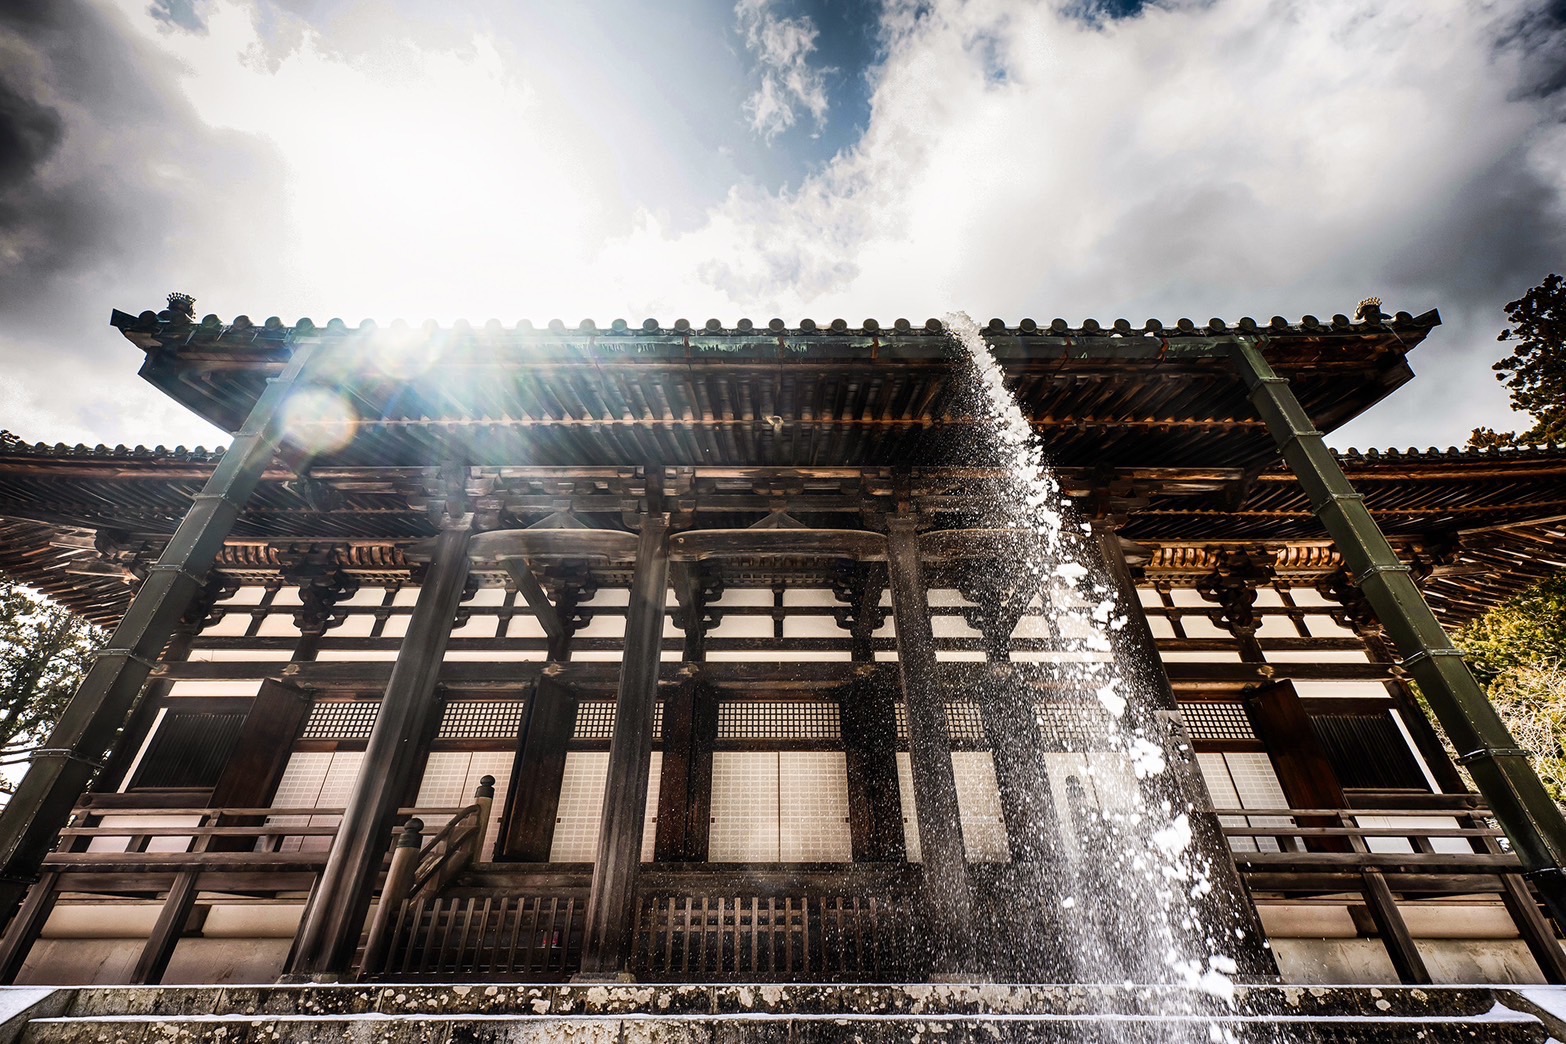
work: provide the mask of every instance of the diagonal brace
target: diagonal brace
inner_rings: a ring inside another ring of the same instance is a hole
[[[1283,456],[1310,499],[1314,513],[1323,524],[1452,743],[1464,761],[1558,925],[1566,930],[1566,822],[1489,700],[1420,593],[1409,570],[1399,560],[1286,381],[1274,372],[1254,339],[1235,339],[1229,356],[1258,414],[1266,423]]]
[[[499,558],[499,562],[516,584],[519,591],[551,641],[558,642],[568,637],[565,623],[534,573],[528,561],[522,557],[507,556]]]

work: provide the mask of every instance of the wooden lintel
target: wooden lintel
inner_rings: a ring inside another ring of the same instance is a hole
[[[723,558],[810,557],[845,558],[883,562],[886,558],[886,539],[881,533],[859,530],[784,528],[736,530],[698,530],[679,534],[671,539],[670,555],[672,560],[695,561]]]

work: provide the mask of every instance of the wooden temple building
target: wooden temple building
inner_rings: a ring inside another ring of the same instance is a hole
[[[166,309],[111,319],[141,357],[141,377],[233,435],[228,451],[0,444],[0,567],[112,631],[87,680],[0,819],[0,974],[7,983],[198,983],[328,980],[918,981],[939,978],[1059,980],[1073,922],[1059,912],[1061,868],[1092,860],[1094,775],[1119,770],[1098,744],[1103,706],[1061,680],[1061,618],[1008,564],[1016,545],[985,518],[999,481],[962,406],[949,336],[939,324],[686,324],[410,327],[200,318],[175,294]],[[984,331],[1131,613],[1107,652],[1146,673],[1175,792],[1217,868],[1214,900],[1242,935],[1242,974],[1291,982],[1566,982],[1561,936],[1566,828],[1443,633],[1566,563],[1566,449],[1331,454],[1320,439],[1412,378],[1407,359],[1440,318],[1366,309],[1356,319],[989,325]]]

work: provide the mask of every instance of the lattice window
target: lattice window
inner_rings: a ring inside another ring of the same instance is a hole
[[[945,703],[945,711],[950,739],[981,744],[988,742],[979,705],[969,701]],[[909,730],[906,704],[900,702],[895,705],[895,716],[897,739],[905,746],[909,741]]]
[[[517,737],[525,714],[526,700],[487,701],[462,700],[449,703],[444,708],[438,739],[511,739]]]
[[[1219,741],[1223,740],[1254,741],[1257,737],[1243,706],[1233,703],[1181,702],[1179,706],[1189,734],[1193,740]]]
[[[573,736],[573,740],[609,740],[613,739],[616,708],[616,701],[582,701],[578,703]],[[653,742],[661,742],[663,737],[664,703],[660,700],[654,705],[653,724]]]
[[[841,738],[839,707],[834,703],[767,702],[736,702],[719,703],[717,739],[723,740],[760,739],[804,739],[837,740]]]
[[[608,740],[613,738],[616,703],[612,701],[582,701],[578,703],[573,738],[577,740]]]
[[[1037,719],[1043,741],[1049,748],[1070,751],[1081,751],[1102,747],[1112,728],[1112,722],[1107,712],[1100,704],[1062,701],[1048,701],[1035,704]]]
[[[363,701],[327,701],[314,704],[301,736],[305,739],[325,739],[354,740],[365,739],[369,737],[380,708],[379,702]]]
[[[982,714],[977,703],[965,701],[946,703],[945,710],[948,732],[951,740],[978,743],[986,743],[986,734]]]

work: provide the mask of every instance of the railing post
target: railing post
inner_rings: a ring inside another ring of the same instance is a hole
[[[405,822],[396,839],[384,885],[369,931],[360,966],[361,976],[373,974],[379,970],[384,959],[385,951],[390,942],[391,928],[406,899],[421,854],[423,822],[417,818],[411,818]]]
[[[476,865],[482,861],[484,843],[487,836],[492,813],[495,794],[495,777],[487,774],[481,777],[474,794],[474,803],[478,808],[475,832],[469,846],[468,865]]]
[[[1251,401],[1310,500],[1313,512],[1329,533],[1416,683],[1516,849],[1529,879],[1537,886],[1557,925],[1566,926],[1566,820],[1545,790],[1534,770],[1418,590],[1409,567],[1398,558],[1284,378],[1275,373],[1254,341],[1235,339],[1230,358],[1248,390]]]
[[[1380,868],[1363,865],[1360,869],[1361,892],[1383,945],[1402,984],[1427,984],[1432,982],[1431,976]],[[1370,851],[1367,841],[1358,832],[1357,820],[1352,812],[1343,809],[1337,817],[1337,824],[1346,829],[1351,851],[1362,856]]]

